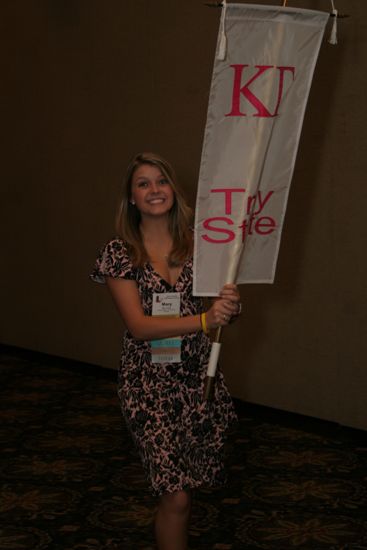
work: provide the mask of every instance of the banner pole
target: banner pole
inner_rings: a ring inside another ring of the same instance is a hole
[[[269,146],[274,133],[276,138],[281,132],[276,132],[276,125],[280,124],[280,128],[284,134],[284,129],[277,116],[281,98],[288,90],[284,90],[284,71],[288,70],[291,74],[291,85],[295,79],[295,65],[275,67],[279,70],[279,78],[268,78],[262,81],[260,101],[247,87],[264,72],[275,65],[271,63],[267,65],[253,65],[259,71],[241,89],[242,68],[249,65],[230,65],[235,51],[236,55],[238,45],[229,43],[224,57],[218,57],[221,35],[218,35],[217,46],[217,60],[221,61],[225,59],[228,66],[241,69],[235,73],[237,87],[233,83],[234,96],[239,104],[242,93],[257,110],[249,124],[249,119],[242,120],[241,124],[248,125],[247,140],[251,139],[250,145],[241,159],[229,172],[230,183],[240,181],[245,177],[246,182],[245,189],[239,188],[236,182],[235,190],[228,186],[229,200],[225,204],[225,213],[232,214],[232,194],[237,188],[244,192],[236,196],[236,207],[229,223],[242,231],[230,231],[230,240],[213,240],[208,238],[208,242],[232,242],[231,246],[224,256],[227,261],[221,265],[221,284],[226,283],[246,282],[242,274],[239,279],[241,255],[245,262],[250,257],[256,242],[251,240],[252,247],[248,245],[247,236],[252,235],[250,222],[253,218],[256,200],[261,202],[259,213],[262,209],[265,203],[261,198],[259,188],[264,180],[264,189],[268,190],[267,198],[276,191],[269,191],[270,178],[269,167],[274,165],[274,155],[279,149]],[[281,203],[280,224],[282,223],[290,181],[293,172],[295,155],[298,146],[299,136],[308,95],[309,86],[328,15],[321,12],[314,26],[318,28],[318,34],[314,31],[314,38],[310,46],[302,55],[300,62],[305,70],[304,82],[300,81],[295,90],[295,94],[300,94],[302,99],[301,109],[296,116],[292,109],[290,113],[285,112],[285,122],[296,124],[297,135],[293,135],[290,144],[291,148],[286,174],[282,164],[278,167],[279,173],[275,173],[283,187],[279,188],[284,195],[285,202]],[[213,117],[205,132],[202,159],[203,172],[200,170],[199,189],[202,182],[206,185],[211,182],[210,177],[215,178],[218,172],[224,180],[226,176],[224,168],[220,166],[217,158],[219,150],[219,138],[223,135],[227,139],[227,133],[219,133],[218,139],[214,140],[211,135],[218,126],[218,115],[209,102],[208,116]],[[221,328],[218,328],[212,344],[203,391],[204,400],[208,400],[213,397],[217,365],[219,356],[221,333]],[[286,25],[278,25],[267,35],[267,40],[271,45],[271,59],[278,59],[282,48],[289,43]],[[223,71],[216,64],[212,76],[211,93],[213,88],[214,77],[222,76]],[[247,116],[237,107],[232,106],[232,111],[225,116]],[[223,144],[225,161],[229,160],[228,141]],[[202,210],[197,200],[196,225],[200,219]],[[240,6],[228,4],[228,15],[237,14],[233,6]],[[216,93],[220,99],[226,91],[217,89],[220,83],[216,82]],[[274,105],[274,97],[277,101],[274,113],[267,110],[265,106]],[[218,288],[211,287],[210,295],[218,295]],[[208,199],[203,191],[197,195],[201,200]],[[302,58],[312,49],[308,63]],[[226,188],[217,188],[213,191],[226,192]],[[214,162],[214,166],[205,166],[208,160]],[[304,32],[308,37],[310,30],[306,26]],[[288,15],[292,24],[293,18],[293,12]],[[283,180],[287,180],[287,186],[285,192]],[[243,41],[251,46],[253,42],[246,42],[246,36]],[[240,136],[237,123],[235,132]],[[197,293],[203,295],[203,291],[199,288]],[[292,98],[291,108],[297,97]],[[214,218],[215,219],[227,221],[227,218]],[[280,233],[276,244],[279,246]],[[284,7],[287,0],[282,0]],[[281,12],[281,6],[276,9]],[[214,153],[217,157],[212,160]],[[279,209],[278,202],[275,206]]]
[[[206,376],[204,384],[204,399],[207,401],[211,401],[214,395],[215,377],[218,358],[221,344],[220,344],[222,329],[222,327],[218,327],[216,330],[215,337],[212,344],[209,362]]]
[[[270,127],[266,131],[264,125],[259,125],[257,137],[259,142],[265,141],[266,145],[263,149],[257,148],[253,160],[249,178],[250,182],[257,182],[251,186],[257,191],[260,184],[265,158],[267,153],[267,149],[275,119],[274,119]],[[206,376],[204,384],[204,400],[213,400],[215,379],[221,344],[220,342],[221,334],[221,327],[218,327],[212,344]],[[247,234],[243,241],[237,241],[233,248],[227,272],[227,284],[232,284],[236,282],[242,254],[243,254],[247,239]],[[274,43],[274,50],[279,51],[281,46],[280,31],[275,38]],[[269,98],[272,90],[273,84],[269,82],[266,89],[265,97]],[[247,217],[250,217],[255,207],[254,202]],[[265,133],[267,134],[264,140],[263,139]]]

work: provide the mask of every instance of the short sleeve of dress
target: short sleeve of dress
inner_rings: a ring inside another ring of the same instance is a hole
[[[105,284],[105,277],[121,278],[126,279],[135,279],[135,270],[128,254],[125,243],[119,238],[115,238],[110,241],[101,249],[93,270],[90,276],[91,280],[98,283]]]

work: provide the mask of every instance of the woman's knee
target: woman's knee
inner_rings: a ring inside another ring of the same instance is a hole
[[[161,498],[161,502],[164,507],[169,509],[171,512],[179,514],[185,514],[189,512],[191,504],[191,496],[189,492],[183,490],[172,493],[165,493]]]

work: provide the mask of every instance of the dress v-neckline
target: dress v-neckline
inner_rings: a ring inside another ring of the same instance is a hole
[[[171,288],[175,288],[181,277],[183,272],[186,265],[187,259],[182,266],[182,267],[174,284],[169,283],[158,271],[156,271],[150,262],[146,262],[149,267],[152,273],[154,273],[167,287]]]

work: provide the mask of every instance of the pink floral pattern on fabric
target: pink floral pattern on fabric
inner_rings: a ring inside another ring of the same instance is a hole
[[[234,408],[221,371],[217,371],[214,400],[210,402],[203,401],[203,388],[210,351],[210,340],[202,331],[182,336],[181,363],[171,364],[167,363],[153,364],[151,358],[150,341],[135,340],[127,330],[124,335],[119,373],[118,391],[123,415],[136,444],[155,495],[202,486],[222,485],[225,481],[223,458],[224,443],[228,429],[236,419]],[[136,280],[145,315],[151,315],[153,292],[181,292],[181,316],[199,314],[203,309],[202,299],[192,295],[192,259],[187,260],[175,285],[171,286],[147,263],[141,268],[134,268],[127,253],[125,244],[120,238],[114,238],[102,249],[90,278],[104,284],[106,276]]]

